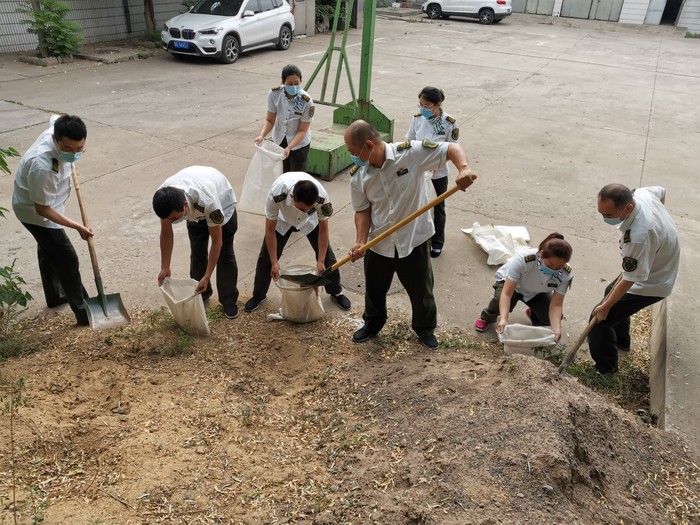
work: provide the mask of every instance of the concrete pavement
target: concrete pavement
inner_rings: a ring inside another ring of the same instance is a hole
[[[605,183],[620,182],[629,186],[662,185],[668,189],[667,205],[679,227],[684,254],[678,293],[670,299],[667,344],[675,364],[673,375],[698,386],[700,361],[694,350],[698,330],[687,323],[699,304],[692,291],[697,281],[691,269],[697,263],[698,213],[696,193],[688,183],[698,168],[700,105],[700,41],[682,38],[674,28],[627,27],[616,24],[515,15],[498,25],[484,26],[469,20],[428,21],[424,16],[407,21],[379,19],[377,23],[372,86],[373,100],[396,119],[396,140],[401,140],[416,109],[418,91],[425,85],[438,85],[446,93],[445,109],[459,120],[462,142],[480,179],[466,194],[460,193],[448,200],[448,230],[444,254],[434,261],[440,328],[458,327],[472,332],[473,321],[489,299],[494,267],[485,266],[486,256],[460,229],[475,222],[528,226],[534,245],[551,231],[561,231],[573,245],[574,286],[566,300],[565,339],[577,338],[608,280],[620,272],[616,233],[596,212],[596,193]],[[106,291],[120,293],[128,308],[163,305],[155,280],[159,269],[158,223],[150,204],[153,192],[164,179],[186,165],[211,164],[227,175],[238,194],[264,117],[267,90],[278,82],[283,65],[296,62],[308,79],[327,47],[328,34],[295,40],[289,51],[263,50],[245,54],[231,66],[198,60],[176,60],[160,51],[151,59],[107,65],[84,61],[43,68],[19,62],[16,55],[0,55],[0,144],[25,151],[47,124],[51,111],[78,114],[88,123],[87,154],[77,164],[96,240]],[[0,222],[2,265],[14,260],[35,298],[30,311],[42,310],[43,302],[33,240],[13,216]],[[250,296],[256,258],[263,238],[263,218],[242,212],[236,239],[241,304]],[[355,237],[347,174],[325,184],[333,201],[332,242],[337,254],[345,254]],[[362,265],[346,264],[341,273],[358,320],[362,311]],[[177,232],[173,272],[185,276],[189,265],[185,227]],[[283,263],[311,263],[313,255],[304,239],[287,247]],[[685,399],[673,409],[674,416],[700,422],[700,407],[697,400]],[[355,80],[359,70],[361,33],[350,31],[348,53]],[[94,292],[86,247],[71,233],[80,254],[85,284]],[[0,206],[11,208],[12,176],[0,176]],[[312,129],[330,125],[332,109],[319,106]],[[389,304],[409,309],[405,295],[396,284]],[[277,307],[280,295],[273,285],[267,307]],[[78,219],[77,203],[72,197],[67,213]],[[309,90],[314,97],[321,90],[319,78]],[[525,321],[523,309],[517,309],[513,321]],[[341,100],[350,93],[341,81]],[[18,159],[9,159],[13,171]],[[327,301],[329,312],[338,311]]]

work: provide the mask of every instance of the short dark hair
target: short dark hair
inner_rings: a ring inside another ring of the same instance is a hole
[[[564,240],[564,236],[557,232],[555,232],[548,235],[539,245],[540,256],[543,258],[548,258],[555,257],[563,260],[568,263],[571,258],[573,250],[570,244]]]
[[[152,204],[154,211],[159,218],[164,219],[168,218],[173,211],[178,212],[183,211],[186,200],[184,191],[181,189],[167,186],[157,190],[154,195]]]
[[[616,210],[621,210],[626,206],[634,202],[633,193],[630,189],[623,185],[618,183],[613,183],[605,186],[598,192],[598,198],[603,201],[612,200]]]
[[[86,126],[82,119],[76,116],[68,115],[63,115],[54,122],[54,129],[53,134],[56,140],[59,141],[65,137],[74,141],[80,141],[85,139],[87,134]]]
[[[445,100],[445,96],[442,90],[438,88],[430,86],[426,86],[419,94],[419,98],[423,98],[428,101],[434,104],[439,104]]]
[[[319,192],[317,186],[311,180],[300,180],[294,185],[293,192],[293,197],[295,201],[300,202],[308,206],[315,204],[319,196]]]
[[[284,83],[289,76],[295,75],[299,77],[300,81],[302,80],[302,74],[299,68],[293,64],[289,64],[284,66],[282,70],[282,82]]]
[[[364,144],[367,139],[374,143],[380,143],[382,140],[381,136],[377,130],[369,123],[363,120],[359,119],[349,125],[346,131],[351,144],[355,146],[359,146]]]

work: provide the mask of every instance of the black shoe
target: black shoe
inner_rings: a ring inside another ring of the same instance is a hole
[[[436,258],[440,256],[442,251],[442,249],[440,248],[431,248],[430,255],[432,258]]]
[[[331,300],[341,309],[346,311],[351,309],[351,302],[346,296],[342,294],[334,295],[330,294]]]
[[[227,319],[235,319],[239,314],[239,310],[236,304],[232,303],[233,304],[228,304],[223,306],[224,313]]]
[[[371,331],[365,324],[353,334],[352,338],[353,342],[357,343],[361,343],[366,341],[372,337],[376,336],[377,332]]]
[[[83,310],[80,311],[74,313],[76,318],[77,324],[77,325],[82,326],[90,326],[89,319],[87,312]]]
[[[262,298],[259,298],[253,297],[247,301],[244,307],[245,311],[248,312],[252,312],[256,310],[262,304],[266,301],[266,296]]]
[[[614,374],[618,372],[618,368],[617,367],[611,368],[607,368],[603,369],[599,368],[596,365],[596,370],[598,374],[603,375]]]
[[[213,294],[213,291],[209,291],[211,292],[204,292],[202,295],[202,299],[204,304],[206,305],[209,301],[211,298]]]
[[[420,338],[424,346],[426,346],[429,350],[433,350],[438,349],[439,343],[435,335],[431,333],[432,334],[419,335]]]

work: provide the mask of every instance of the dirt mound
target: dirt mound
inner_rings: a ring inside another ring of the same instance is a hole
[[[20,377],[22,404],[3,413],[0,438],[4,444],[0,458],[0,493],[3,519],[12,522],[11,452],[16,463],[17,510],[21,523],[206,523],[406,524],[587,523],[690,523],[697,519],[698,470],[677,437],[662,433],[570,379],[559,377],[553,364],[524,356],[504,357],[498,347],[457,334],[441,334],[442,348],[432,353],[420,346],[401,315],[374,341],[355,346],[349,337],[358,320],[351,316],[328,318],[306,326],[270,321],[257,312],[232,321],[212,318],[213,337],[196,340],[178,331],[166,315],[144,312],[127,328],[105,333],[73,328],[66,315],[45,318],[32,324],[32,341],[41,351],[3,363],[4,398]]]

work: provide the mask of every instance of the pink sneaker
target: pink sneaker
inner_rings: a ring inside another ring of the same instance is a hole
[[[489,323],[485,322],[482,318],[477,318],[474,325],[475,330],[479,332],[483,332],[487,330],[489,326]]]

